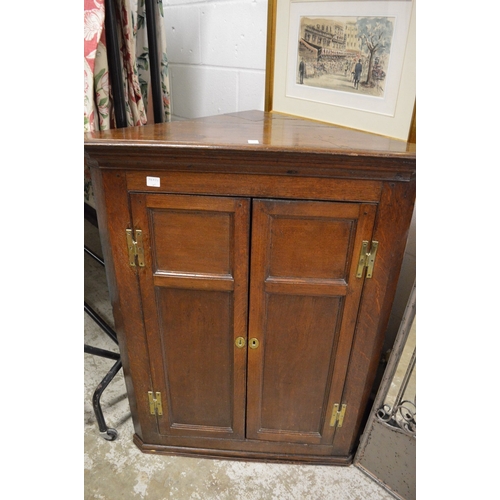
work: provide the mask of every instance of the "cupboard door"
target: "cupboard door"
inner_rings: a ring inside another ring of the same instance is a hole
[[[142,229],[145,255],[145,266],[138,269],[149,355],[152,391],[161,393],[163,415],[149,417],[156,420],[160,435],[235,438],[244,438],[246,374],[246,349],[236,339],[243,336],[246,345],[247,329],[249,220],[249,199],[154,194],[130,194],[134,229]]]
[[[329,426],[334,403],[349,403],[341,400],[363,283],[363,279],[356,278],[357,260],[363,240],[370,240],[373,229],[376,207],[371,204],[269,200],[254,200],[253,204],[248,365],[248,382],[247,437],[253,439],[311,444],[332,444],[334,428]]]

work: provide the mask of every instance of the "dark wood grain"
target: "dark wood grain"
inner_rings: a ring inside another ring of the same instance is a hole
[[[105,161],[107,168],[142,170],[163,169],[167,157],[171,169],[192,171],[264,174],[269,172],[282,175],[313,175],[401,180],[410,177],[414,172],[415,148],[409,143],[385,137],[274,113],[270,114],[254,111],[198,119],[191,121],[168,123],[142,127],[119,129],[90,133],[85,136],[86,152]],[[143,147],[148,148],[148,161],[144,162]],[[249,144],[248,140],[257,140],[259,144]]]
[[[134,426],[136,443],[144,452],[348,465],[355,451],[375,376],[400,269],[415,199],[416,158],[414,144],[273,113],[245,112],[188,121],[88,134],[85,138],[85,159],[92,172],[101,237]],[[363,240],[380,242],[372,279],[356,277],[358,257]],[[125,236],[126,228],[144,231],[145,267],[130,266]],[[162,392],[164,415],[150,415],[147,391]],[[342,428],[329,426],[335,404],[348,404]],[[245,348],[236,347],[235,338],[244,337]],[[251,338],[259,340],[259,348],[249,349]]]
[[[315,153],[321,151],[329,153],[334,152],[342,152],[356,156],[360,155],[385,157],[396,156],[410,158],[414,156],[414,145],[400,140],[290,116],[278,113],[271,114],[258,111],[249,111],[174,122],[142,127],[133,127],[86,133],[85,140],[88,145],[125,145],[142,147],[147,145],[156,150],[169,146],[175,146],[180,150],[187,148],[212,149],[221,149],[231,146],[251,151],[262,150],[269,152],[273,150],[284,150]],[[258,144],[249,145],[248,140],[259,140]]]

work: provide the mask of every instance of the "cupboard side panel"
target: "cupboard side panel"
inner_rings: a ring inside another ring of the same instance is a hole
[[[147,403],[147,393],[151,386],[146,338],[142,320],[142,309],[136,273],[129,263],[125,230],[131,227],[131,222],[126,185],[126,173],[118,171],[108,171],[104,169],[91,168],[91,173],[97,212],[100,236],[110,297],[118,340],[128,398],[133,419],[135,433],[146,441],[155,435],[155,427],[143,409]]]
[[[365,409],[369,401],[370,394],[375,378],[385,334],[400,272],[415,200],[415,181],[408,183],[385,183],[377,215],[373,238],[379,243],[372,279],[366,279],[359,314],[347,377],[342,400],[348,405],[348,419],[346,414],[343,427],[336,432],[333,454],[344,455],[350,454],[357,444],[359,435],[366,413]]]

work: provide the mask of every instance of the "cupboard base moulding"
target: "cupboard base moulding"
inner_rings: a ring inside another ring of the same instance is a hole
[[[314,465],[325,465],[348,466],[352,464],[353,458],[353,454],[346,457],[336,456],[322,456],[294,454],[275,454],[245,450],[248,446],[248,441],[239,443],[238,450],[229,450],[206,448],[196,448],[150,444],[144,443],[138,435],[134,433],[133,440],[134,444],[138,447],[141,452],[150,454],[176,456],[220,459],[280,463],[296,463]]]

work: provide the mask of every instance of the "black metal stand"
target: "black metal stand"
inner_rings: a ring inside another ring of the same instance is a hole
[[[145,4],[146,10],[147,33],[149,49],[150,77],[151,83],[151,88],[153,100],[153,105],[154,123],[164,123],[164,115],[163,102],[160,77],[161,73],[161,64],[159,58],[159,51],[156,34],[156,20],[155,16],[156,6],[154,0],[146,0]]]
[[[105,20],[106,40],[108,59],[109,73],[111,84],[113,102],[116,125],[117,129],[127,127],[127,122],[122,73],[122,68],[119,55],[120,51],[116,21],[115,5],[113,0],[105,0]]]
[[[104,391],[122,367],[121,357],[118,353],[84,344],[84,352],[90,354],[109,359],[116,360],[112,367],[97,387],[93,395],[93,407],[100,433],[103,435],[104,439],[111,441],[115,440],[118,434],[116,430],[107,426],[101,407],[100,399]],[[117,336],[115,332],[97,312],[93,309],[84,301],[84,310],[108,336],[114,343],[118,345]],[[85,252],[102,265],[104,266],[104,261],[96,254],[86,247],[84,247]]]

